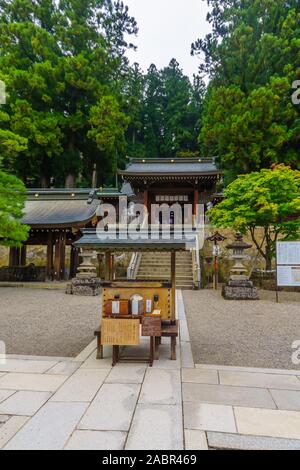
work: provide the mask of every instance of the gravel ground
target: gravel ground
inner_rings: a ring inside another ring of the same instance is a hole
[[[94,338],[93,333],[100,323],[101,297],[82,297],[67,295],[63,291],[20,288],[0,288],[0,341],[5,341],[7,354],[14,354],[43,356],[74,357],[80,353]]]
[[[250,367],[274,368],[299,369],[299,365],[293,365],[291,357],[293,352],[292,347],[293,342],[300,339],[300,293],[280,293],[280,303],[276,305],[274,292],[260,291],[261,300],[253,302],[237,301],[224,301],[220,293],[209,290],[201,291],[189,291],[183,292],[184,301],[191,339],[194,358],[195,363]]]

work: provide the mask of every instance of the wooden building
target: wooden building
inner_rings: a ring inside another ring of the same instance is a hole
[[[47,253],[45,263],[45,279],[58,281],[74,277],[78,266],[78,251],[72,244],[82,236],[81,229],[92,227],[98,223],[97,210],[101,202],[108,202],[117,205],[120,194],[116,188],[95,190],[91,189],[34,189],[28,191],[28,198],[26,203],[22,222],[30,227],[29,238],[21,248],[11,248],[9,258],[10,280],[14,280],[14,275],[18,273],[27,263],[26,254],[28,246],[47,246]],[[66,246],[70,246],[69,274],[66,273]]]
[[[216,189],[216,184],[220,178],[221,174],[216,165],[215,159],[201,158],[177,158],[175,159],[130,159],[126,169],[118,172],[123,180],[131,184],[132,188],[137,200],[142,203],[147,207],[151,224],[151,211],[150,209],[152,204],[166,204],[170,206],[176,203],[181,205],[188,204],[193,205],[193,214],[196,215],[197,204],[206,204],[211,201]]]
[[[143,204],[148,210],[149,217],[147,222],[154,223],[151,219],[151,205],[155,204],[171,206],[177,203],[183,207],[189,203],[195,217],[198,204],[206,205],[213,202],[216,191],[216,184],[221,176],[214,159],[185,158],[167,159],[154,159],[130,159],[125,170],[118,170],[123,182],[121,191],[115,188],[105,189],[33,189],[29,191],[22,222],[30,226],[30,233],[28,239],[22,248],[10,248],[8,272],[9,280],[15,280],[15,273],[22,272],[22,267],[28,266],[27,257],[27,247],[31,245],[46,246],[47,250],[44,269],[44,278],[48,280],[65,280],[75,276],[79,261],[78,251],[74,244],[82,237],[82,230],[95,227],[98,221],[97,210],[101,203],[109,203],[115,206],[118,219],[119,200],[121,196],[127,196],[129,200]],[[66,261],[66,247],[70,247],[68,251],[70,259]],[[174,224],[171,211],[170,225]],[[66,264],[71,268],[66,270]]]

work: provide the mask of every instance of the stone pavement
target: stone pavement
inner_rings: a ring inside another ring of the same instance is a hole
[[[181,334],[177,361],[169,361],[170,349],[169,342],[165,338],[161,348],[161,358],[151,369],[145,364],[121,364],[111,368],[111,351],[105,347],[105,359],[98,362],[95,358],[95,341],[74,359],[46,357],[9,357],[4,365],[0,363],[0,449],[84,449],[107,450],[136,449],[157,450],[258,449],[300,449],[300,371],[252,369],[216,366],[194,365],[191,351],[189,335],[181,292],[177,294],[177,309],[181,324]],[[148,354],[148,340],[143,339],[140,348],[128,348],[128,354]]]

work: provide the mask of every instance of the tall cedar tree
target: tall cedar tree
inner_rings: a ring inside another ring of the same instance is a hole
[[[200,140],[204,154],[219,154],[228,182],[238,174],[269,167],[275,163],[282,162],[300,168],[299,154],[300,136],[300,107],[293,104],[291,99],[293,82],[300,78],[300,1],[270,0],[206,0],[211,8],[208,19],[212,26],[212,33],[192,45],[192,53],[201,55],[204,59],[200,72],[208,73],[211,79],[204,107],[203,126],[200,136]]]
[[[56,185],[74,186],[80,173],[90,181],[92,164],[97,163],[103,178],[108,178],[114,170],[117,152],[125,151],[124,136],[128,122],[119,108],[118,93],[120,76],[126,72],[129,65],[124,52],[133,46],[124,39],[137,32],[136,21],[129,16],[128,9],[121,1],[103,0],[0,0],[0,77],[6,84],[8,95],[5,120],[0,116],[0,132],[10,132],[13,140],[26,139],[27,144],[14,161],[4,159],[5,167],[15,172],[29,185],[41,184],[48,187],[52,176]],[[110,116],[118,116],[119,120],[95,118],[105,109]],[[109,136],[107,147],[99,136],[100,132]],[[99,125],[108,127],[99,129]],[[111,145],[112,139],[116,145]]]
[[[126,109],[131,119],[127,135],[128,144],[127,151],[130,156],[143,157],[159,157],[194,156],[199,154],[199,147],[197,139],[200,129],[202,108],[205,86],[199,75],[195,76],[192,83],[187,76],[185,76],[176,60],[172,59],[168,66],[159,71],[153,63],[144,75],[136,63],[128,77],[124,91],[126,98]]]

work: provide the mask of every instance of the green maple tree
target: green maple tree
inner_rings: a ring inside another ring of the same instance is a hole
[[[281,239],[290,240],[298,240],[300,235],[300,172],[283,165],[278,165],[271,169],[263,169],[259,172],[254,172],[240,176],[225,189],[225,199],[209,211],[209,217],[212,224],[217,227],[230,228],[243,233],[249,233],[257,249],[265,261],[267,270],[271,270],[274,255],[276,242]],[[261,242],[261,229],[264,235],[263,244]]]

